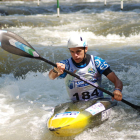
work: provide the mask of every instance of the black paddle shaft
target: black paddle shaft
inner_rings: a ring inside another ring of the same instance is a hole
[[[91,82],[85,79],[84,78],[77,75],[65,69],[64,72],[65,72],[71,75],[72,76],[77,78],[78,79],[83,81],[96,88],[104,92],[113,97],[115,97],[113,96],[115,95],[110,92],[98,86],[96,86]],[[123,99],[121,101],[126,104],[139,111],[140,111],[140,106],[137,106]],[[45,59],[46,58],[40,57],[40,59],[49,64],[55,67],[56,67],[58,66],[54,63],[50,61]]]

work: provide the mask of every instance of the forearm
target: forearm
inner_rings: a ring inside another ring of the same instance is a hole
[[[116,89],[120,89],[122,92],[123,87],[123,84],[121,80],[116,76],[114,72],[111,72],[111,73],[107,75],[107,78],[114,84],[115,88]]]
[[[114,94],[113,100],[114,99],[118,101],[121,101],[122,99],[122,93],[121,93],[123,88],[123,84],[121,80],[116,76],[114,72],[112,72],[108,74],[107,77],[114,85],[115,87],[113,94]]]
[[[54,72],[53,70],[54,69],[50,70],[49,74],[49,78],[53,80],[59,76],[60,74],[58,72]]]
[[[53,80],[54,79],[61,75],[62,74],[63,74],[65,68],[65,64],[61,63],[56,63],[57,67],[55,67],[51,70],[50,70],[49,74],[49,78]]]
[[[114,83],[115,87],[115,89],[120,89],[122,92],[123,87],[122,80],[121,82],[118,78]]]

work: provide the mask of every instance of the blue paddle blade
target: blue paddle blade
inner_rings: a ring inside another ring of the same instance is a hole
[[[31,45],[22,38],[14,33],[7,31],[3,30],[0,30],[0,46],[5,50],[11,53],[22,56],[33,58],[33,57],[36,58],[40,57],[39,55]]]
[[[39,56],[36,52],[36,51],[29,47],[24,44],[22,44],[22,43],[17,41],[13,39],[10,39],[9,42],[10,44],[19,49],[22,50],[22,51],[27,53],[34,57],[39,57]]]

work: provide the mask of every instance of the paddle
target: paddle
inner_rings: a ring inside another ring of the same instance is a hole
[[[43,61],[55,67],[57,67],[56,64],[40,56],[36,51],[29,43],[19,36],[14,33],[8,31],[2,30],[0,30],[0,46],[5,50],[13,54],[14,54],[26,57],[38,59]],[[100,87],[95,85],[91,82],[65,69],[64,72],[65,72],[71,75],[72,76],[76,77],[77,79],[81,80],[98,89],[104,92],[113,97],[114,97],[113,93],[110,92]],[[139,111],[140,111],[140,106],[135,105],[123,99],[121,101],[126,104]]]

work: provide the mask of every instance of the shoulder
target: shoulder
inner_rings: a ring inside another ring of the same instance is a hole
[[[99,73],[102,74],[106,69],[110,67],[110,65],[103,59],[97,56],[94,56],[95,65]]]
[[[94,60],[97,65],[100,65],[98,64],[102,63],[106,61],[100,57],[96,56],[94,56]]]
[[[69,60],[68,59],[64,60],[63,60],[59,62],[65,64],[65,69],[67,69],[68,71],[69,67]]]

